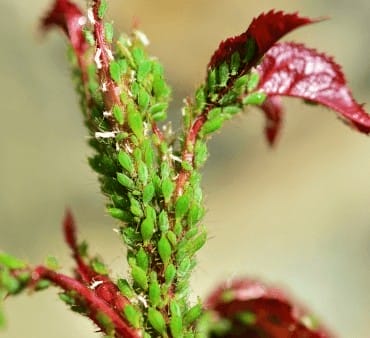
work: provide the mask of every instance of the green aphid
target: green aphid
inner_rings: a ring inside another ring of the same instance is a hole
[[[181,262],[177,270],[177,274],[179,279],[185,278],[188,274],[190,272],[192,264],[191,265],[191,261],[189,257],[185,257]]]
[[[52,270],[57,270],[61,267],[60,266],[57,259],[55,258],[57,257],[52,256],[48,256],[45,263],[48,268]]]
[[[122,237],[125,243],[131,248],[137,245],[137,243],[141,241],[141,234],[134,229],[130,227],[127,227],[122,229]]]
[[[138,200],[131,196],[130,199],[130,210],[132,213],[134,215],[140,218],[142,218],[144,215],[141,204]]]
[[[242,94],[242,91],[238,92],[233,88],[233,90],[230,90],[219,99],[218,102],[219,105],[224,107],[235,103],[237,100],[239,95]]]
[[[246,47],[245,45],[246,51],[245,56],[243,62],[247,63],[251,61],[255,56],[257,51],[258,51],[258,47],[255,39],[251,37],[249,37],[246,42]]]
[[[183,330],[182,318],[179,316],[172,316],[170,319],[170,328],[173,338],[182,338],[184,337]]]
[[[147,205],[145,208],[145,213],[146,217],[148,217],[154,220],[153,221],[157,220],[156,219],[156,210],[153,206]]]
[[[133,104],[128,104],[127,106],[128,118],[128,122],[129,126],[135,135],[139,140],[142,140],[144,133],[144,126],[143,121],[141,115],[136,109]]]
[[[231,57],[230,70],[231,75],[234,76],[238,73],[240,66],[240,54],[238,52],[234,52]]]
[[[153,183],[151,182],[144,187],[143,192],[143,203],[149,203],[153,198],[155,194],[155,188]]]
[[[209,155],[207,145],[206,143],[200,140],[197,140],[195,144],[195,148],[194,151],[195,155],[194,159],[195,167],[198,168],[202,167],[204,164]]]
[[[60,300],[61,300],[66,304],[70,306],[72,306],[76,304],[76,300],[75,299],[72,295],[66,292],[63,292],[58,294]]]
[[[163,179],[169,177],[170,173],[170,167],[168,162],[167,161],[163,161],[161,164],[161,169],[160,167],[161,175],[161,176]]]
[[[85,27],[82,30],[84,37],[87,42],[90,46],[94,46],[95,44],[95,39],[93,34],[90,29],[89,29]]]
[[[140,87],[139,83],[135,81],[133,82],[132,83],[130,89],[131,93],[134,98],[137,98],[139,93]]]
[[[111,61],[109,65],[109,69],[111,78],[118,84],[120,84],[121,78],[121,69],[120,64],[116,61]]]
[[[179,304],[176,300],[172,299],[174,300],[171,300],[170,305],[170,310],[171,316],[177,316],[181,317],[181,308]]]
[[[117,61],[120,67],[120,70],[121,76],[127,73],[128,67],[127,61],[124,59],[121,59],[117,60]]]
[[[129,299],[133,298],[135,296],[135,292],[134,291],[129,284],[127,280],[123,279],[118,279],[117,284],[118,288],[123,296],[124,296]]]
[[[133,58],[136,66],[137,68],[146,58],[145,53],[143,49],[139,47],[134,47],[131,52]]]
[[[172,252],[172,250],[171,245],[166,237],[167,236],[162,235],[157,245],[158,249],[158,252],[164,265],[167,266],[171,258]]]
[[[204,108],[206,104],[206,98],[205,89],[203,85],[196,90],[195,96],[195,100],[196,106],[197,111],[203,111]]]
[[[104,29],[105,39],[106,39],[108,43],[112,43],[114,34],[114,31],[112,23],[108,22],[105,22],[104,25]]]
[[[100,7],[99,5],[98,11],[98,15],[99,19],[103,19],[104,16],[108,7],[107,0],[101,0]]]
[[[117,180],[120,184],[128,189],[132,190],[135,189],[135,184],[133,180],[126,175],[122,173],[117,173]]]
[[[156,75],[153,76],[153,81],[152,85],[153,85],[152,89],[154,94],[157,99],[161,99],[168,96],[170,92],[170,90],[162,76]]]
[[[162,314],[157,310],[151,307],[148,310],[148,320],[151,325],[157,332],[163,336],[165,334],[166,328],[166,323],[164,318]]]
[[[185,248],[185,250],[189,256],[193,256],[196,252],[202,248],[206,242],[207,238],[207,234],[205,230],[203,230],[199,235],[188,242]]]
[[[174,226],[173,229],[174,233],[178,236],[180,236],[182,234],[183,228],[181,221],[177,221]]]
[[[163,179],[161,186],[162,193],[165,201],[167,203],[169,202],[173,192],[175,188],[175,185],[169,177],[167,177]]]
[[[150,217],[146,217],[142,222],[140,226],[140,230],[144,244],[150,243],[149,242],[153,235],[154,231],[154,222],[152,218]]]
[[[194,204],[190,207],[187,219],[187,220],[191,227],[192,226],[196,225],[202,218],[204,214],[204,210],[202,206],[195,204]]]
[[[156,114],[167,110],[168,108],[168,103],[164,102],[158,102],[151,106],[149,110],[149,114]]]
[[[142,111],[146,111],[150,103],[150,96],[148,92],[142,87],[141,86],[138,92],[138,101],[139,107]]]
[[[256,323],[257,319],[257,318],[256,314],[250,311],[244,311],[246,312],[241,312],[236,315],[237,319],[242,323],[245,325],[250,326],[254,325]]]
[[[190,199],[188,194],[186,193],[184,194],[178,198],[175,204],[175,217],[178,219],[182,219],[186,214],[189,209]]]
[[[256,89],[259,83],[260,79],[260,75],[256,72],[252,72],[251,74],[250,72],[249,78],[247,84],[247,91],[250,92]]]
[[[2,269],[0,269],[0,283],[1,289],[5,289],[6,293],[11,294],[17,294],[21,289],[21,284],[19,280],[11,274],[9,270],[6,268]]]
[[[4,266],[10,269],[23,269],[27,267],[26,263],[19,259],[9,254],[2,252],[0,252],[0,265]]]
[[[212,120],[216,118],[220,117],[220,116],[222,112],[222,108],[221,107],[217,107],[212,109],[208,112],[207,117],[208,120]]]
[[[167,212],[164,210],[162,210],[159,215],[158,220],[159,230],[160,228],[161,232],[166,232],[169,228],[169,221]]]
[[[124,115],[122,109],[116,104],[115,104],[112,109],[112,113],[115,119],[118,123],[119,125],[123,125],[124,121]]]
[[[125,222],[130,222],[132,219],[132,215],[128,212],[119,208],[112,207],[107,209],[108,213],[114,218],[118,219]]]
[[[133,175],[135,171],[134,163],[133,162],[131,157],[127,152],[120,150],[118,154],[118,160],[123,169],[124,169],[131,175]]]
[[[152,170],[153,164],[154,166],[155,154],[152,145],[151,140],[146,138],[143,142],[143,148],[144,160],[149,169]]]
[[[216,131],[221,128],[225,119],[224,116],[220,115],[220,116],[214,118],[214,119],[206,121],[201,129],[201,132],[203,135],[207,135]]]
[[[173,231],[168,231],[166,234],[167,237],[173,247],[176,247],[177,241],[177,237]]]
[[[227,106],[222,108],[222,111],[224,115],[229,115],[231,116],[236,114],[240,112],[241,110],[242,109],[238,106],[230,105],[232,106]]]
[[[141,314],[140,313],[133,305],[129,304],[128,304],[124,306],[123,312],[125,316],[128,321],[133,327],[138,328],[140,327],[141,318]]]
[[[131,272],[134,283],[136,283],[143,291],[147,290],[148,286],[148,279],[146,273],[143,269],[138,266],[134,265]]]
[[[161,291],[160,286],[157,280],[155,280],[151,282],[149,286],[149,300],[151,304],[153,307],[157,307],[160,304],[161,300]]]
[[[207,88],[209,93],[213,93],[216,85],[216,69],[212,69],[208,74],[207,81]]]
[[[203,311],[202,310],[202,304],[198,303],[187,311],[184,316],[183,320],[185,325],[187,326],[191,324],[198,319],[201,315]]]
[[[102,275],[107,275],[109,271],[108,270],[104,263],[99,260],[99,259],[96,258],[92,260],[91,265],[92,268],[97,274]]]
[[[195,227],[187,231],[185,235],[185,239],[189,240],[193,238],[196,234],[197,236],[197,234],[199,230],[197,227]]]
[[[249,78],[249,77],[247,74],[237,78],[234,83],[233,88],[235,91],[239,93],[239,92],[244,90],[244,87],[248,84]]]
[[[144,247],[141,247],[136,255],[136,264],[145,271],[147,271],[149,266],[149,257],[148,255],[143,248]]]
[[[52,285],[50,281],[48,280],[42,279],[40,280],[36,283],[35,288],[36,291],[40,291],[44,290],[48,288]]]
[[[140,148],[135,148],[133,154],[134,158],[136,162],[140,162],[142,159],[142,152]]]
[[[140,181],[144,186],[148,183],[148,179],[149,175],[147,166],[146,165],[143,161],[139,161],[138,166],[138,177]]]
[[[224,62],[219,66],[218,71],[218,85],[221,87],[226,87],[230,76],[228,63]]]
[[[137,75],[137,79],[140,83],[144,81],[150,73],[152,68],[152,61],[148,60],[143,60],[138,66]]]
[[[192,171],[193,170],[193,166],[192,163],[191,163],[187,161],[183,161],[181,162],[181,166],[184,170],[188,171]]]
[[[165,272],[165,283],[168,285],[170,285],[174,279],[176,275],[177,271],[176,270],[176,266],[175,268],[174,264],[171,263],[166,267]]]
[[[129,200],[126,196],[116,195],[118,194],[114,194],[110,196],[114,206],[118,208],[123,208],[125,209],[129,207]]]
[[[167,119],[167,112],[163,110],[164,111],[160,111],[156,113],[154,113],[151,115],[154,121],[157,122],[161,122]]]
[[[259,106],[263,104],[265,101],[267,97],[267,96],[265,93],[261,92],[254,92],[245,97],[244,97],[242,101],[243,105],[255,105]]]

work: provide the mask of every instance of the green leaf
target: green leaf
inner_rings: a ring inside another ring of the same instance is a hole
[[[131,175],[133,175],[135,171],[135,168],[132,159],[130,155],[124,151],[120,150],[118,154],[118,160],[121,166]]]
[[[135,188],[135,184],[133,180],[126,175],[122,173],[117,173],[117,181],[123,186],[131,190]]]
[[[162,235],[160,240],[158,242],[158,251],[162,261],[164,263],[165,267],[169,262],[171,258],[172,250],[171,246],[166,236]]]
[[[116,104],[115,104],[112,109],[112,113],[115,119],[118,123],[119,125],[123,125],[124,121],[124,117],[123,112],[120,107]]]
[[[143,290],[147,290],[148,286],[148,281],[146,273],[143,269],[137,266],[133,266],[132,269],[132,277],[134,282]]]
[[[144,244],[147,244],[150,240],[152,238],[154,231],[154,222],[152,218],[150,217],[146,217],[141,224],[140,229],[140,230]]]
[[[10,269],[23,269],[27,267],[26,263],[19,259],[13,256],[3,252],[0,252],[0,265],[2,265]]]
[[[107,0],[101,0],[100,7],[99,5],[98,11],[98,15],[99,19],[103,19],[104,16],[108,7]]]
[[[153,308],[149,308],[148,311],[148,319],[151,325],[156,331],[162,335],[165,333],[166,327],[165,319],[164,319],[162,314],[157,310]]]
[[[140,327],[141,315],[139,311],[132,305],[130,304],[126,304],[123,310],[123,311],[126,318],[133,327],[138,328]]]
[[[155,192],[155,188],[153,183],[151,181],[149,184],[144,187],[143,192],[143,202],[145,203],[149,203],[152,199],[154,196]]]

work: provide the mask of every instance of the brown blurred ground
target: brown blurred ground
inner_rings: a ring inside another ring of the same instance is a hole
[[[286,125],[277,148],[272,151],[266,146],[261,133],[263,121],[259,113],[254,111],[231,122],[211,143],[211,158],[205,170],[205,185],[208,214],[206,219],[211,239],[200,255],[199,264],[194,279],[194,293],[204,296],[217,281],[239,275],[250,275],[284,286],[311,308],[342,337],[367,338],[370,332],[370,139],[353,132],[336,120],[333,114],[323,109],[307,107],[300,103],[288,101]],[[0,248],[29,259],[34,264],[49,254],[57,255],[67,269],[70,262],[60,234],[60,221],[66,206],[71,206],[78,220],[82,236],[89,239],[93,251],[108,253],[108,262],[119,274],[125,271],[120,244],[112,230],[114,223],[104,213],[96,177],[87,167],[86,158],[89,151],[85,144],[85,135],[69,76],[62,39],[53,33],[43,42],[37,32],[37,20],[49,4],[48,0],[21,1],[1,0],[0,5],[0,96],[2,106],[0,140]],[[370,36],[369,32],[370,4],[368,0],[241,1],[191,0],[187,1],[111,0],[111,16],[126,30],[136,16],[152,41],[151,51],[162,60],[175,93],[173,116],[177,116],[182,97],[191,93],[204,76],[205,64],[221,39],[244,30],[254,15],[271,8],[294,10],[313,17],[329,15],[332,20],[294,32],[289,37],[333,55],[342,64],[359,102],[370,102]],[[8,338],[38,337],[73,338],[93,337],[92,327],[86,320],[71,313],[58,301],[55,289],[32,297],[22,297],[6,301],[9,329],[0,336]]]

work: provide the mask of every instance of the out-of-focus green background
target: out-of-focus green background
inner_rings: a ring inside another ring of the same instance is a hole
[[[333,113],[318,107],[308,107],[297,101],[288,101],[286,123],[278,146],[273,151],[267,147],[262,135],[263,119],[260,113],[253,110],[229,123],[210,143],[211,158],[204,171],[204,183],[208,213],[205,221],[208,226],[210,240],[199,256],[199,263],[193,281],[194,294],[204,296],[219,281],[240,275],[257,277],[285,288],[315,312],[341,337],[356,338],[369,338],[370,325],[370,140],[337,121]],[[86,133],[83,127],[65,59],[65,42],[59,35],[52,33],[45,42],[37,30],[38,19],[49,6],[51,0],[16,1],[0,0],[0,89],[1,113],[0,136],[0,248],[37,263],[49,254],[59,257],[66,271],[71,262],[61,236],[60,224],[66,205],[71,207],[78,221],[81,236],[89,240],[93,252],[106,253],[115,276],[125,273],[123,250],[112,228],[116,225],[105,213],[96,178],[87,165]],[[299,30],[288,37],[336,56],[336,60],[341,63],[358,100],[370,103],[370,2],[366,0],[309,0],[295,1],[191,0],[185,1],[111,0],[110,15],[121,29],[129,29],[133,21],[139,21],[152,42],[150,49],[164,63],[169,81],[174,87],[173,116],[178,116],[182,97],[190,95],[203,78],[209,57],[221,39],[243,32],[254,15],[272,8],[280,8],[314,17],[329,15],[331,20]],[[0,337],[15,338],[30,337],[81,338],[98,336],[88,321],[68,311],[57,299],[56,290],[50,290],[31,297],[24,296],[6,301],[8,328]]]

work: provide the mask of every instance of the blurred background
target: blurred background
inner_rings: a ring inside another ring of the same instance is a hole
[[[204,171],[204,185],[208,213],[206,218],[210,239],[199,255],[199,262],[193,281],[194,294],[204,297],[217,282],[240,275],[251,276],[282,287],[310,308],[340,337],[369,338],[370,325],[370,140],[338,122],[333,113],[319,107],[308,107],[298,101],[290,100],[286,102],[286,123],[276,149],[269,149],[262,135],[263,117],[258,111],[251,110],[227,124],[223,131],[210,142],[211,157]],[[115,277],[126,272],[121,243],[112,230],[114,223],[105,213],[96,177],[87,165],[86,132],[83,127],[65,56],[65,41],[55,32],[43,38],[37,30],[38,19],[51,5],[51,0],[16,1],[0,0],[0,99],[2,105],[0,131],[0,248],[27,259],[34,264],[43,260],[48,254],[57,256],[67,272],[72,261],[62,239],[60,225],[66,207],[71,206],[79,225],[81,238],[88,239],[92,252],[104,253]],[[369,32],[370,4],[369,0],[289,0],[229,1],[201,0],[176,1],[164,0],[111,0],[109,15],[120,29],[129,30],[133,21],[138,21],[151,40],[150,51],[162,61],[174,91],[172,118],[178,119],[182,98],[191,94],[204,77],[206,64],[221,39],[243,32],[253,17],[272,8],[294,11],[313,17],[328,15],[331,20],[296,31],[288,36],[288,40],[300,41],[336,57],[343,67],[356,98],[361,102],[370,102],[370,36]],[[58,300],[56,289],[30,297],[24,296],[7,300],[6,305],[8,328],[0,336],[8,338],[36,337],[73,338],[98,337],[89,321],[72,313]]]

